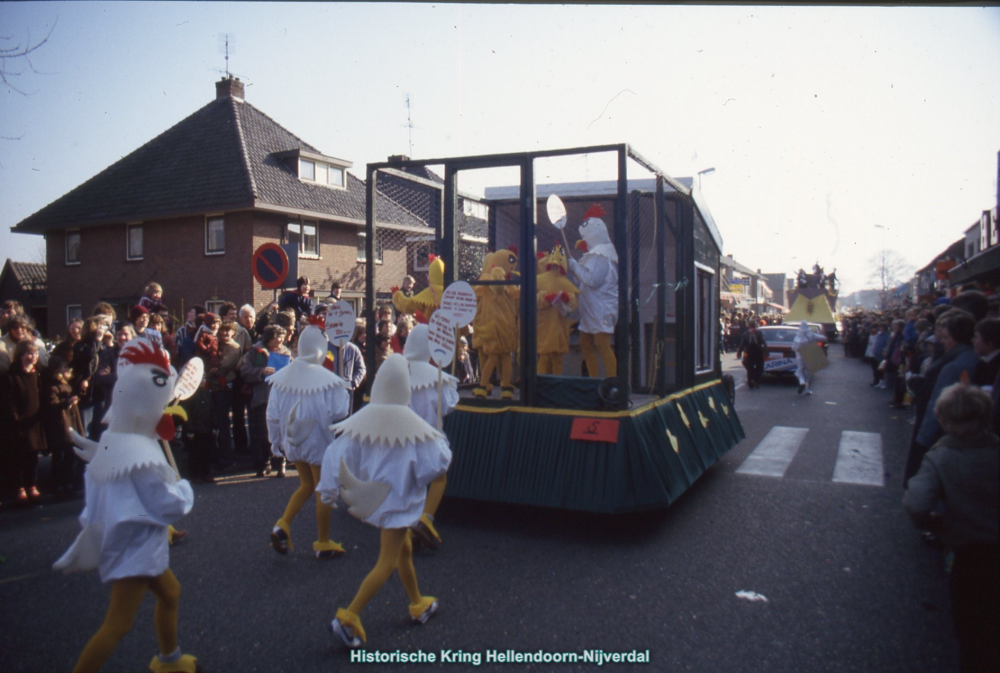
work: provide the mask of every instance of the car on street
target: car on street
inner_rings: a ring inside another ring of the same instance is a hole
[[[764,364],[764,374],[794,374],[796,367],[796,361],[793,342],[798,329],[797,325],[760,326],[759,330],[768,346]],[[818,342],[826,355],[828,348],[829,340],[824,333],[821,325],[817,323],[808,323],[810,329],[822,338]]]

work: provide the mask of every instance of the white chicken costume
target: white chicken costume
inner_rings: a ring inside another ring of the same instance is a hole
[[[617,362],[610,344],[612,335],[618,320],[618,258],[616,250],[609,237],[605,222],[600,218],[607,213],[598,203],[589,208],[579,229],[581,240],[575,245],[585,253],[579,262],[571,258],[568,266],[576,279],[581,292],[579,299],[579,321],[580,345],[590,377],[599,377],[598,352],[604,364],[607,377],[617,377]]]
[[[292,495],[281,518],[276,522],[271,532],[271,546],[281,555],[292,549],[290,524],[305,503],[312,495],[319,481],[323,456],[333,437],[330,425],[348,416],[350,400],[349,383],[321,365],[326,360],[327,339],[318,327],[310,325],[303,330],[299,338],[297,358],[269,378],[271,388],[266,415],[269,439],[275,455],[283,454],[296,466],[300,481],[299,487]],[[317,497],[316,504],[318,539],[312,544],[317,559],[325,559],[345,553],[343,547],[329,539],[331,509]]]
[[[411,397],[409,407],[427,423],[436,426],[438,410],[438,368],[430,363],[430,351],[427,325],[417,325],[410,333],[404,349],[404,355],[409,365]],[[448,475],[444,473],[429,486],[425,507],[419,521],[411,530],[419,542],[434,549],[440,545],[441,539],[433,523],[436,511],[443,497]],[[441,417],[445,416],[454,410],[459,401],[457,386],[458,380],[454,376],[441,372]]]
[[[410,601],[409,614],[414,622],[423,624],[437,611],[438,599],[420,594],[412,561],[412,542],[408,529],[417,523],[423,511],[428,485],[446,472],[451,459],[451,453],[444,435],[422,419],[408,407],[411,396],[409,366],[401,354],[391,354],[380,367],[372,386],[370,403],[350,418],[334,426],[339,436],[328,447],[323,463],[322,476],[317,490],[324,501],[332,503],[340,496],[348,505],[351,515],[381,529],[380,552],[377,564],[364,580],[348,609],[340,608],[330,626],[331,631],[349,647],[359,647],[367,638],[358,615],[397,569]]]
[[[98,569],[103,582],[113,582],[111,602],[105,621],[83,650],[74,670],[93,671],[101,668],[129,629],[147,589],[157,597],[156,626],[160,655],[153,658],[149,668],[156,672],[195,670],[196,658],[181,653],[177,643],[177,616],[180,586],[169,567],[168,526],[191,510],[194,498],[190,483],[179,478],[165,456],[157,437],[173,438],[173,423],[167,408],[176,395],[177,372],[170,366],[168,353],[144,338],[128,341],[119,355],[115,400],[109,412],[109,428],[96,443],[74,434],[74,442],[84,448],[82,456],[89,461],[85,474],[86,503],[80,518],[83,530],[69,550],[53,566],[67,573]]]

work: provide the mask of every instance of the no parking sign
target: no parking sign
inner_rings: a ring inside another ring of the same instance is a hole
[[[254,277],[264,289],[274,289],[281,288],[288,275],[289,267],[289,260],[287,254],[277,243],[264,243],[254,252],[252,260],[252,272]]]

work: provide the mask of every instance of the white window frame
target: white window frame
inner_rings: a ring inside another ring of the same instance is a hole
[[[67,229],[64,234],[64,259],[65,265],[70,266],[78,265],[81,263],[80,254],[82,247],[82,237],[79,229]],[[77,238],[77,259],[73,260],[70,260],[69,253],[69,244],[71,235],[75,235]]]
[[[297,242],[299,251],[300,258],[315,259],[320,259],[320,226],[318,221],[314,220],[305,220],[301,218],[294,219],[290,218],[286,221],[285,239],[287,243],[292,243],[290,226],[296,226],[299,230],[297,234],[298,238]],[[305,245],[306,241],[305,232],[305,226],[311,226],[315,228],[315,250],[306,250]]]
[[[132,223],[126,224],[126,261],[142,261],[144,258],[144,234],[143,223]],[[138,256],[132,256],[131,245],[131,236],[134,229],[139,229],[141,239],[141,250]]]
[[[204,236],[205,256],[216,256],[225,254],[225,245],[226,221],[224,215],[215,214],[217,215],[206,215],[205,222],[205,232]],[[212,221],[222,221],[222,248],[219,250],[212,250],[209,248],[210,234],[210,225]]]
[[[367,263],[366,252],[366,248],[363,243],[367,237],[367,232],[363,231],[358,231],[358,238],[357,263]],[[376,230],[375,253],[375,264],[382,264],[384,259],[384,245],[380,245],[384,240],[380,230]]]
[[[336,166],[332,165],[327,165],[327,174],[328,178],[326,184],[331,187],[343,189],[347,186],[345,184],[346,180],[346,169],[340,166]],[[339,182],[334,181],[333,177],[335,173],[339,175]]]
[[[695,374],[698,375],[712,372],[715,368],[717,343],[713,330],[718,331],[717,281],[717,271],[704,264],[695,261],[695,281],[694,285],[695,299],[694,303],[695,323]],[[700,276],[699,271],[710,277],[708,316],[706,327],[708,331],[707,335],[700,334],[701,321]],[[702,341],[703,336],[707,336],[709,349],[707,356],[708,368],[700,368]],[[716,316],[713,322],[712,315]]]
[[[205,310],[219,316],[222,305],[225,303],[225,300],[209,300],[205,302]]]
[[[299,160],[298,170],[299,178],[302,180],[312,182],[316,182],[316,177],[317,161],[306,159],[300,157]],[[306,176],[303,168],[308,165],[312,167],[312,177]]]
[[[66,325],[68,326],[74,318],[83,318],[83,307],[79,304],[68,304],[66,307]]]

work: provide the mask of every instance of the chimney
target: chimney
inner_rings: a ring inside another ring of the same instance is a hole
[[[407,155],[400,154],[398,155],[390,155],[388,158],[388,162],[393,163],[399,163],[411,160]]]
[[[244,84],[237,78],[230,74],[227,79],[225,76],[215,83],[216,89],[216,99],[230,97],[245,100],[245,91]]]

